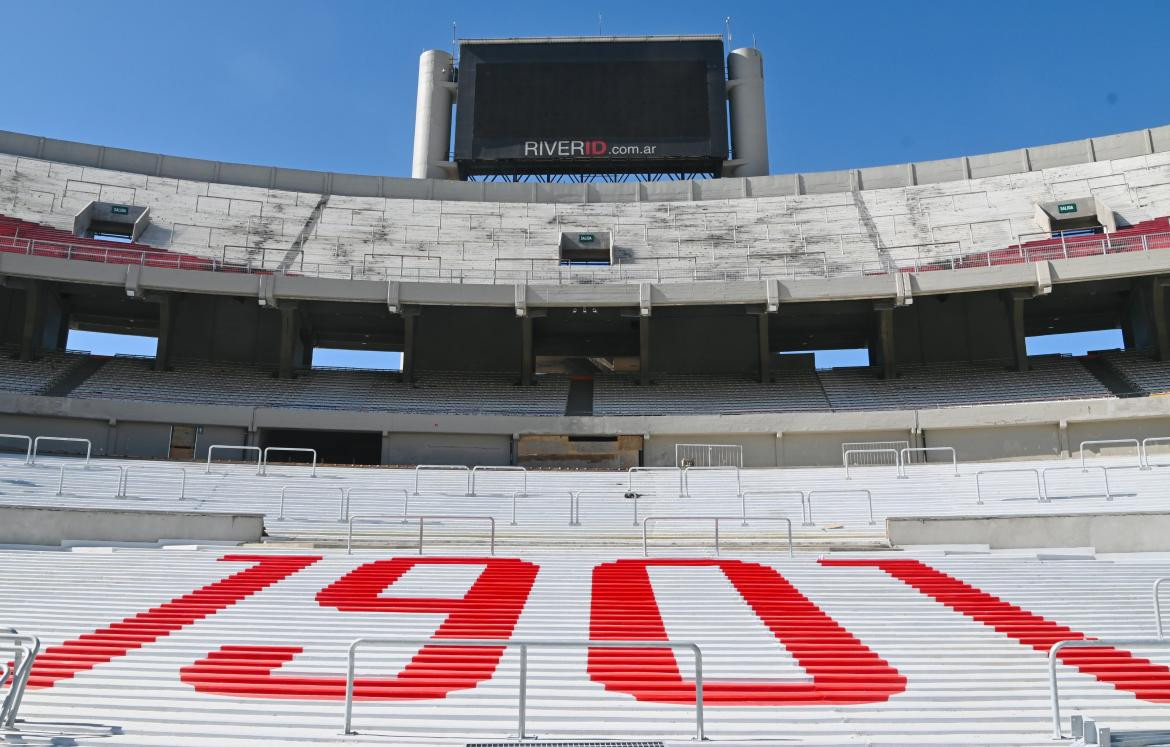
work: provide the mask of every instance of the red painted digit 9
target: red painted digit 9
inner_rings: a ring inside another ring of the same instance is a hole
[[[449,613],[432,638],[455,638],[507,639],[511,636],[538,573],[538,565],[517,559],[483,558],[396,558],[364,564],[318,592],[318,604],[345,612]],[[278,674],[277,670],[304,650],[299,646],[224,646],[180,671],[181,679],[200,692],[266,698],[342,699],[345,691],[345,676],[305,676]],[[455,691],[471,688],[493,676],[505,649],[498,646],[450,647],[425,645],[399,673],[391,677],[358,677],[355,681],[355,698],[372,700],[436,699]],[[484,569],[463,598],[405,597],[381,597],[382,592],[409,570],[420,565],[484,565]]]

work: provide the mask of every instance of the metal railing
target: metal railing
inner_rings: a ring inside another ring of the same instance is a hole
[[[488,472],[509,472],[513,473],[520,472],[522,480],[522,492],[526,493],[528,485],[527,478],[527,468],[520,466],[509,466],[479,465],[472,468],[469,480],[468,496],[476,496],[476,480],[477,474]]]
[[[1138,463],[1137,466],[1145,470],[1145,466],[1141,444],[1137,438],[1127,438],[1124,439],[1087,440],[1080,442],[1079,449],[1078,448],[1082,471],[1086,470],[1086,455],[1085,448],[1087,445],[1092,446],[1115,445],[1132,445],[1137,452]]]
[[[0,705],[0,729],[14,729],[16,717],[21,704],[35,660],[40,651],[41,643],[37,636],[19,633],[16,629],[10,628],[5,631],[0,631],[0,643],[9,645],[0,646],[0,651],[6,652],[10,650],[14,653],[11,668],[5,664],[6,673],[11,675],[8,691]],[[5,682],[7,677],[0,677],[0,688]],[[7,662],[6,654],[0,662]]]
[[[859,451],[871,452],[878,449],[883,453],[888,453],[891,449],[899,451],[910,446],[909,441],[903,440],[893,441],[853,442],[845,442],[841,444],[842,462],[844,468],[846,465],[846,451]],[[897,466],[875,458],[868,461],[867,466]]]
[[[1158,639],[1165,639],[1163,628],[1162,621],[1160,592],[1160,588],[1163,583],[1170,582],[1170,576],[1156,579],[1153,583],[1152,595],[1153,599],[1153,611],[1155,622],[1155,631]]]
[[[869,525],[875,525],[875,521],[873,512],[872,493],[869,489],[825,489],[809,491],[807,495],[808,515],[810,523],[812,512],[812,500],[815,495],[825,496],[828,495],[853,495],[862,494],[867,498],[868,512],[868,521]]]
[[[1034,468],[1017,468],[1011,469],[981,470],[975,473],[976,483],[977,504],[983,505],[983,500],[981,480],[983,475],[996,474],[1017,474],[1030,473],[1034,475],[1037,493],[1037,502],[1047,502],[1042,484],[1041,474],[1039,470]]]
[[[210,472],[213,455],[214,450],[236,450],[248,452],[252,451],[256,452],[256,463],[257,475],[261,474],[263,456],[262,449],[257,446],[215,444],[208,447],[205,474]]]
[[[890,448],[874,448],[870,449],[849,449],[844,452],[844,457],[845,479],[851,479],[850,470],[850,457],[854,455],[873,455],[885,453],[890,453],[894,455],[894,464],[890,465],[880,462],[871,462],[868,464],[858,464],[854,466],[895,466],[900,474],[902,473],[901,453],[898,449]]]
[[[489,554],[494,556],[496,533],[496,523],[493,516],[430,514],[420,515],[362,514],[358,515],[351,515],[348,520],[347,543],[347,554],[352,554],[353,530],[356,521],[399,519],[404,523],[411,520],[418,520],[418,552],[422,556],[424,548],[424,529],[426,520],[447,520],[480,521],[486,522],[490,524],[489,545]]]
[[[130,474],[132,469],[136,469],[148,475],[171,474],[172,470],[153,469],[142,465],[136,465],[132,464],[121,467],[120,483],[116,497],[127,497],[128,493],[129,480]],[[185,496],[187,479],[187,467],[179,467],[172,471],[178,471],[180,480],[178,500],[184,500]]]
[[[30,436],[21,434],[0,434],[0,439],[23,439],[26,443],[25,464],[32,464],[33,439]]]
[[[286,497],[289,490],[311,491],[314,495],[305,497],[314,497],[322,491],[338,490],[339,510],[338,522],[346,520],[348,512],[348,494],[344,487],[336,486],[308,486],[286,485],[281,487],[279,502],[279,512],[276,520],[285,520],[284,512]]]
[[[37,436],[34,440],[31,455],[27,463],[35,465],[39,450],[39,446],[42,441],[83,443],[86,445],[85,466],[88,467],[90,462],[92,451],[92,443],[90,439],[73,437]]]
[[[1106,500],[1111,502],[1114,497],[1110,487],[1107,467],[1099,465],[1091,465],[1085,468],[1075,467],[1049,467],[1041,469],[1041,477],[1044,490],[1045,502],[1049,502],[1054,498],[1048,484],[1048,475],[1053,472],[1065,472],[1075,470],[1083,473],[1092,470],[1100,470],[1103,476],[1105,495]],[[1055,496],[1059,499],[1072,498],[1097,497],[1101,493],[1079,493],[1079,494]]]
[[[647,516],[642,519],[642,540],[644,556],[648,558],[648,530],[651,522],[672,521],[712,521],[714,525],[714,549],[717,557],[720,553],[720,534],[719,527],[721,521],[730,521],[739,519],[741,517],[715,516]],[[791,520],[786,517],[745,517],[747,521],[784,521],[787,526],[787,540],[789,557],[793,557],[793,548],[792,525]]]
[[[518,739],[522,741],[531,738],[526,732],[528,648],[541,648],[668,649],[673,650],[684,649],[692,652],[695,664],[695,740],[705,741],[703,701],[703,670],[701,650],[697,644],[687,642],[606,640],[468,639],[424,638],[363,638],[352,641],[348,650],[345,699],[344,734],[356,734],[352,722],[355,688],[356,652],[360,647],[377,646],[433,646],[466,648],[497,647],[501,648],[520,647],[518,694]]]
[[[736,496],[742,495],[742,489],[741,470],[737,467],[729,467],[709,466],[707,467],[686,467],[681,470],[682,474],[681,481],[681,498],[690,498],[690,491],[689,476],[692,471],[702,472],[724,472],[733,471],[735,476],[736,486]]]
[[[355,492],[360,495],[362,492],[369,493],[374,493],[380,496],[389,494],[391,491],[400,490],[403,497],[403,505],[402,518],[409,514],[409,505],[410,493],[408,489],[402,488],[387,488],[383,489],[375,488],[351,487],[345,490],[342,516],[342,520],[348,520],[350,515],[352,497]],[[405,517],[402,523],[406,523]]]
[[[317,477],[317,467],[318,455],[317,450],[311,448],[295,447],[268,446],[263,449],[262,460],[259,474],[263,475],[267,475],[267,470],[269,463],[269,453],[275,451],[283,452],[306,453],[311,454],[311,477]]]
[[[929,463],[929,454],[933,452],[941,453],[946,451],[950,454],[954,477],[959,477],[960,475],[958,467],[956,450],[953,447],[943,446],[937,447],[907,447],[900,450],[899,455],[899,478],[909,478],[905,468],[910,464],[907,458],[910,454],[922,454],[924,457],[923,465]]]
[[[419,483],[420,473],[424,471],[445,471],[449,472],[456,471],[466,473],[464,495],[468,497],[471,493],[472,479],[472,469],[465,465],[417,465],[414,469],[414,476],[413,495],[419,496]]]
[[[1052,727],[1052,739],[1058,740],[1063,738],[1060,712],[1057,670],[1057,664],[1059,653],[1066,648],[1111,648],[1119,646],[1136,646],[1160,648],[1170,647],[1170,640],[1162,639],[1076,639],[1056,642],[1049,651],[1048,658]]]
[[[1144,463],[1145,469],[1152,469],[1154,465],[1150,462],[1149,445],[1152,443],[1170,443],[1170,436],[1164,436],[1162,437],[1147,437],[1142,440],[1140,451],[1141,458]],[[1170,464],[1160,464],[1156,466],[1170,466]]]

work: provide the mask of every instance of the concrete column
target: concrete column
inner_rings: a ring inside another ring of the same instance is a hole
[[[154,367],[157,372],[171,369],[174,327],[174,323],[176,312],[176,306],[179,301],[177,296],[168,293],[161,296],[159,300],[159,324],[157,332],[157,346]]]
[[[1166,278],[1156,277],[1150,279],[1152,283],[1150,311],[1156,360],[1161,361],[1170,360],[1170,329],[1167,322],[1166,295]]]
[[[651,384],[650,375],[650,318],[646,316],[639,316],[639,339],[640,373],[640,382],[643,386]]]
[[[880,302],[874,305],[877,315],[878,361],[881,377],[885,379],[896,379],[897,371],[895,353],[894,324],[894,306],[892,302]]]
[[[765,312],[758,315],[757,325],[758,329],[759,371],[759,379],[761,383],[769,383],[771,380],[771,359],[769,337],[769,314]]]
[[[31,361],[40,358],[43,317],[43,283],[38,280],[27,280],[25,288],[24,321],[21,340],[20,361]]]
[[[289,379],[293,377],[294,365],[294,359],[299,338],[299,320],[298,311],[295,305],[285,302],[279,309],[281,316],[281,330],[278,372],[278,378]]]
[[[1030,369],[1027,355],[1024,307],[1025,301],[1032,296],[1030,291],[1012,290],[1005,295],[1013,353],[1016,369],[1024,373]]]
[[[412,179],[434,178],[441,179],[452,177],[439,164],[447,162],[450,139],[453,92],[454,63],[450,53],[440,50],[430,50],[422,53],[420,59],[412,165]]]
[[[730,127],[734,161],[743,161],[731,174],[736,177],[760,176],[769,174],[769,160],[764,93],[763,65],[762,54],[758,49],[741,48],[732,51],[728,56],[728,95],[730,107]]]
[[[416,324],[420,310],[416,307],[402,307],[404,330],[404,336],[402,366],[402,378],[404,383],[413,384],[415,375],[415,340]]]
[[[521,385],[526,386],[534,385],[534,372],[535,366],[533,344],[533,318],[527,315],[519,318],[521,329],[521,374]]]

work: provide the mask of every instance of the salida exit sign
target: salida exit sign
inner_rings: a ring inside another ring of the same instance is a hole
[[[1060,214],[1077,213],[1077,206],[1075,202],[1069,202],[1065,203],[1058,203],[1058,213]]]

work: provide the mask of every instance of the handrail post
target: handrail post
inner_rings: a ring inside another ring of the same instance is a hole
[[[526,737],[526,710],[527,688],[527,644],[519,643],[520,655],[520,667],[519,682],[518,705],[518,740],[523,741]]]
[[[719,517],[715,517],[714,522],[715,556],[720,556],[720,548],[719,525],[720,522]]]
[[[695,661],[695,678],[696,726],[696,741],[705,741],[703,691],[703,678],[702,655],[701,650],[698,645],[692,643],[691,646]]]
[[[1050,697],[1052,724],[1052,740],[1059,740],[1063,739],[1059,702],[1058,681],[1056,669],[1057,655],[1066,642],[1058,641],[1050,648],[1048,659],[1050,690]]]
[[[352,713],[354,696],[355,662],[356,649],[360,641],[355,641],[349,646],[348,655],[346,682],[345,711],[344,734],[351,735],[355,733],[352,728]]]
[[[1170,576],[1155,579],[1153,586],[1153,605],[1155,620],[1155,628],[1157,639],[1165,639],[1162,623],[1161,604],[1159,594],[1159,590],[1162,583],[1170,581]]]
[[[425,517],[419,516],[419,555],[423,555],[424,536]]]

